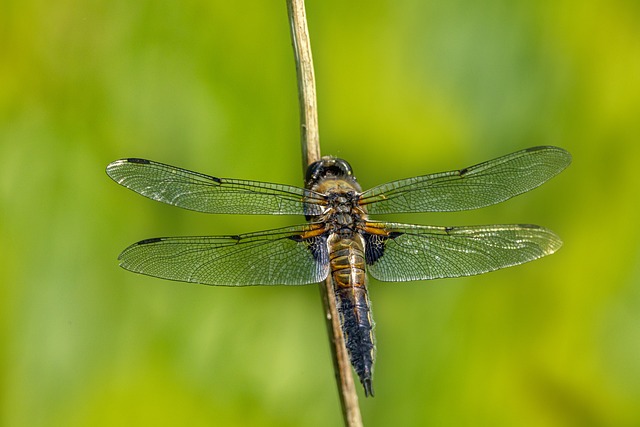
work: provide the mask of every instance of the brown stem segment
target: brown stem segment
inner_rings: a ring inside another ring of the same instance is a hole
[[[293,46],[296,64],[300,109],[301,131],[301,138],[304,170],[312,163],[320,159],[320,153],[315,82],[313,63],[305,10],[304,0],[287,0],[287,5]],[[345,425],[349,427],[356,427],[363,426],[349,357],[345,346],[336,305],[334,289],[329,277],[320,287],[335,372]]]
[[[320,151],[317,112],[317,104],[313,63],[305,9],[304,0],[287,0],[290,27],[296,65],[300,112],[301,138],[303,158],[303,170],[306,171],[307,166],[320,159]]]

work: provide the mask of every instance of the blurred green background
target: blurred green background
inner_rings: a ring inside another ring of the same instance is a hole
[[[194,426],[340,426],[341,417],[317,287],[219,288],[176,283],[132,274],[117,268],[116,255],[131,242],[154,236],[242,233],[302,222],[302,218],[211,216],[156,203],[117,186],[103,172],[108,162],[121,157],[144,157],[210,174],[299,185],[302,181],[295,74],[284,1],[57,1],[3,1],[0,28],[0,425],[13,426],[187,425]],[[394,216],[393,220],[442,225],[537,223],[555,230],[566,243],[556,255],[526,265],[470,278],[398,284],[371,282],[370,290],[377,327],[376,398],[360,400],[367,426],[640,426],[640,177],[640,4],[636,1],[397,1],[369,2],[309,1],[307,7],[317,75],[322,151],[349,159],[364,188],[394,179],[463,167],[534,145],[560,145],[574,154],[574,165],[540,189],[497,206],[463,213]]]

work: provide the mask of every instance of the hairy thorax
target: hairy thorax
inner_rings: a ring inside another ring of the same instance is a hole
[[[349,180],[341,179],[324,179],[311,189],[326,195],[327,200],[327,206],[325,211],[320,216],[312,217],[312,221],[321,221],[326,223],[330,231],[337,234],[339,237],[346,238],[351,236],[355,233],[358,226],[367,219],[366,211],[357,204],[360,196],[360,188],[358,184]]]

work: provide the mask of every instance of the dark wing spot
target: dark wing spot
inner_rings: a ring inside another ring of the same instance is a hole
[[[324,265],[329,263],[329,256],[327,242],[327,237],[324,235],[322,235],[309,239],[307,244],[309,249],[312,253],[315,259],[319,264]]]
[[[388,236],[376,235],[378,234],[363,233],[363,237],[365,241],[365,260],[367,265],[372,265],[379,259],[384,255],[385,245],[389,239],[394,239],[400,236],[405,233],[399,232],[390,232]]]
[[[460,170],[459,169],[459,174],[461,177],[465,175],[468,171],[468,168],[464,168]]]
[[[326,235],[322,235],[309,238],[305,239],[300,235],[293,235],[287,237],[296,242],[302,243],[306,245],[308,249],[312,254],[314,258],[319,264],[324,265],[329,263],[329,257],[327,243],[327,239]]]
[[[138,242],[137,245],[143,245],[156,243],[162,241],[162,238],[147,238],[149,239],[145,239]]]
[[[130,163],[143,164],[149,164],[152,163],[148,160],[140,158],[127,158],[126,161]]]

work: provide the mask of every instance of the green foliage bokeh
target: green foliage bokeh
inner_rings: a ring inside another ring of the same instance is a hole
[[[0,36],[0,424],[10,426],[214,425],[225,426],[328,426],[342,423],[317,287],[219,288],[182,284],[131,274],[117,267],[116,254],[131,242],[154,236],[232,234],[295,224],[302,218],[211,216],[154,203],[116,185],[104,173],[105,164],[120,157],[144,157],[214,175],[301,185],[302,180],[295,73],[284,1],[239,3],[220,1],[10,1],[3,2]],[[556,255],[526,265],[471,278],[400,284],[371,282],[370,288],[377,333],[376,398],[360,400],[366,426],[472,425],[477,426],[631,426],[640,424],[640,175],[640,8],[635,1],[404,1],[372,2],[308,1],[307,9],[316,69],[322,151],[349,159],[364,188],[394,179],[463,167],[533,145],[561,145],[574,155],[574,165],[542,188],[502,204],[472,212],[394,216],[394,220],[439,225],[534,223],[552,228],[566,243]]]

